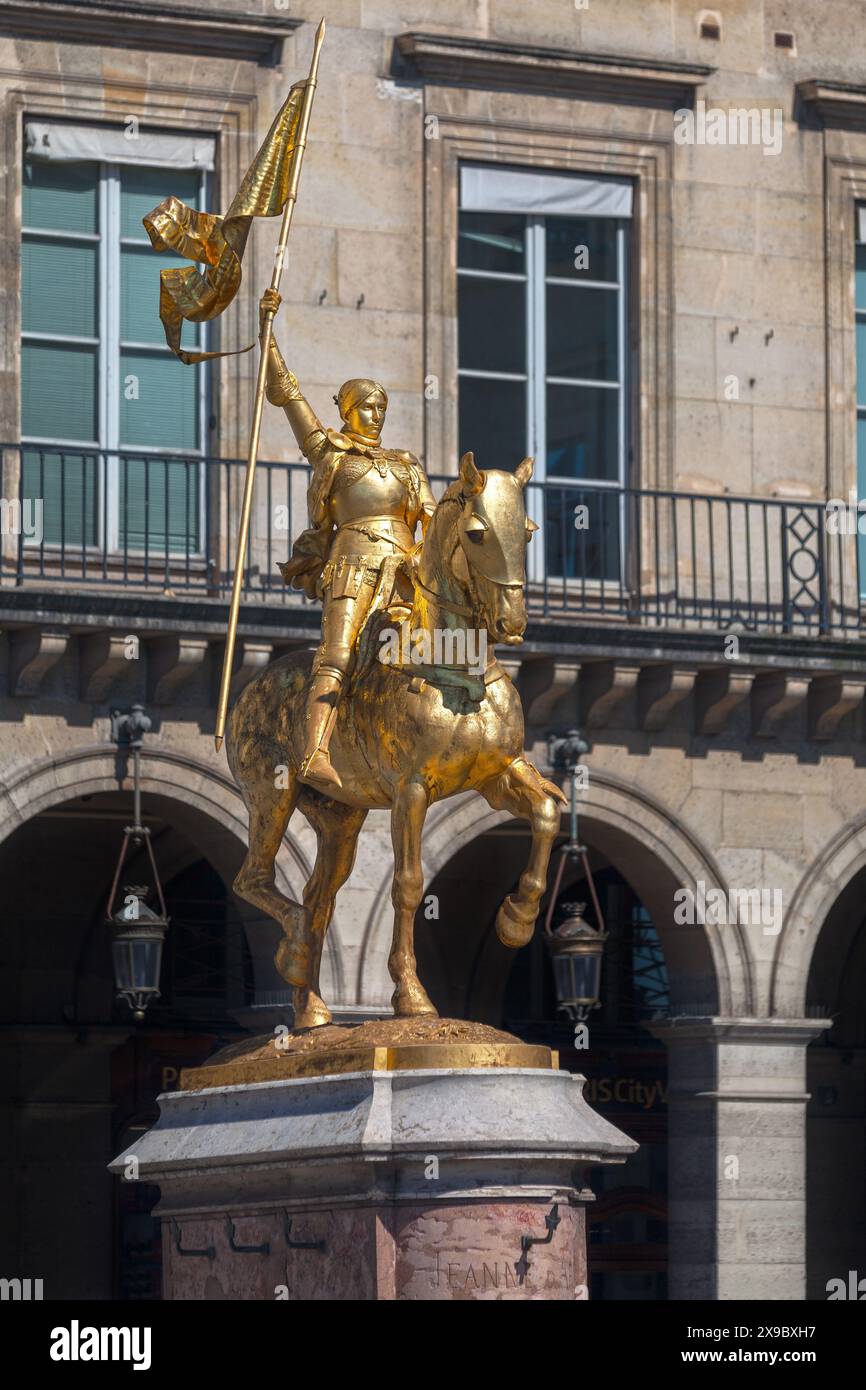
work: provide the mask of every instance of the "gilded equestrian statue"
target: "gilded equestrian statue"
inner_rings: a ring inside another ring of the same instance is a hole
[[[445,797],[476,790],[491,806],[530,820],[532,849],[515,891],[506,897],[496,914],[496,932],[505,946],[520,948],[532,938],[560,816],[561,791],[524,758],[524,726],[519,694],[492,654],[483,666],[466,655],[491,643],[517,644],[525,631],[525,554],[535,526],[526,516],[523,493],[533,471],[527,458],[513,472],[477,469],[471,454],[463,456],[458,475],[436,505],[421,464],[409,453],[381,448],[388,397],[380,385],[364,378],[346,382],[336,397],[344,428],[328,431],[320,424],[272,340],[268,365],[268,399],[283,406],[312,472],[308,501],[311,528],[295,541],[292,557],[282,568],[286,581],[323,600],[323,641],[316,652],[293,653],[276,660],[244,688],[229,716],[226,744],[228,760],[249,812],[249,850],[234,885],[239,895],[273,917],[285,933],[274,958],[279,972],[295,989],[295,1027],[307,1028],[330,1023],[330,1013],[319,992],[320,960],[337,893],[352,871],[359,833],[370,808],[390,808],[395,866],[392,889],[394,927],[388,967],[395,985],[392,1001],[396,1016],[435,1015],[436,1011],[416,973],[413,920],[423,895],[421,836],[428,807]],[[300,903],[289,899],[275,885],[275,859],[296,806],[317,832],[317,859]],[[411,636],[400,661],[384,659],[385,642],[397,624]],[[279,296],[264,295],[261,312],[275,313]]]

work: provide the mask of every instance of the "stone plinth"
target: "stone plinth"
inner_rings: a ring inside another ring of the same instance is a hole
[[[549,1068],[474,1066],[361,1071],[224,1085],[164,1094],[157,1125],[110,1165],[113,1172],[160,1185],[166,1299],[329,1299],[336,1300],[565,1299],[587,1297],[585,1208],[592,1195],[585,1185],[586,1165],[623,1162],[638,1146],[588,1107],[582,1096],[583,1078]]]

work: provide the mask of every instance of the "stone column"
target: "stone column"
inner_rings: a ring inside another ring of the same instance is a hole
[[[805,1296],[806,1219],[805,1206],[806,1046],[829,1025],[829,1020],[766,1018],[678,1017],[649,1029],[667,1045],[669,1057],[669,1298],[674,1299],[802,1300]]]

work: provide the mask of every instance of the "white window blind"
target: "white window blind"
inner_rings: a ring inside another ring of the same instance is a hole
[[[115,164],[209,171],[214,170],[215,140],[205,136],[186,136],[182,134],[137,132],[134,136],[122,129],[100,126],[72,125],[27,121],[25,125],[25,158],[58,162],[101,161]]]
[[[478,166],[465,164],[460,168],[460,205],[462,211],[591,217],[628,218],[632,217],[633,189],[630,181],[517,169],[493,165]]]

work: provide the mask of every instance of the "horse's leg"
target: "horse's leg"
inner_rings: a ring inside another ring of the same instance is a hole
[[[419,781],[409,781],[400,786],[394,798],[391,813],[391,831],[395,862],[392,895],[394,910],[394,929],[388,967],[395,984],[392,1003],[396,1016],[435,1015],[437,1012],[417,976],[414,949],[414,918],[423,893],[423,879],[421,855],[421,836],[429,801],[427,788]]]
[[[313,957],[312,947],[305,908],[279,891],[276,887],[274,865],[289,820],[296,802],[297,786],[295,773],[291,771],[286,789],[279,789],[264,778],[245,786],[245,798],[249,812],[249,850],[234,883],[234,889],[242,898],[258,907],[275,920],[284,932],[285,939],[280,943],[274,958],[278,972],[286,982],[297,987],[308,987],[311,981]]]
[[[560,789],[540,775],[533,765],[523,758],[518,758],[501,774],[478,789],[494,809],[504,809],[530,820],[532,840],[529,861],[520,878],[517,893],[506,897],[497,914],[496,929],[498,937],[504,945],[514,948],[525,946],[532,938],[541,899],[545,891],[550,855],[560,824],[559,803],[568,804]]]
[[[296,1029],[320,1026],[331,1022],[332,1015],[320,996],[319,971],[325,936],[332,917],[336,895],[351,873],[355,858],[358,837],[367,814],[367,810],[350,807],[324,797],[305,795],[300,798],[300,809],[315,830],[317,838],[317,856],[312,874],[305,887],[303,898],[312,939],[313,961],[309,987],[296,988],[294,998],[294,1021]]]

